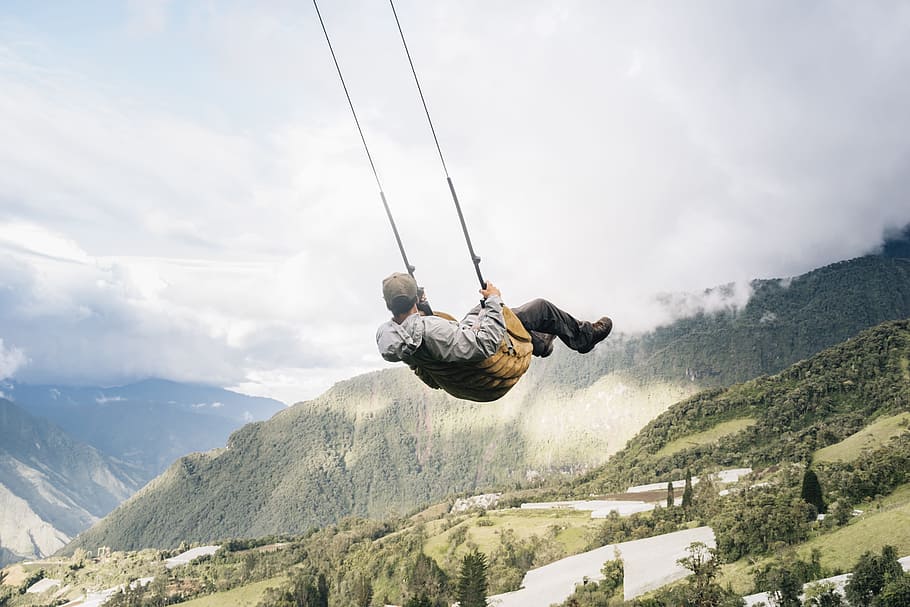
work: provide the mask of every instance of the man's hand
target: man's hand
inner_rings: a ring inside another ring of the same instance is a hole
[[[432,316],[433,312],[431,306],[429,305],[425,290],[423,287],[418,287],[418,299],[416,305],[418,309],[419,314],[423,316]]]
[[[495,295],[501,297],[501,292],[492,282],[488,281],[486,283],[486,288],[482,289],[479,291],[483,298],[486,299],[491,296]]]

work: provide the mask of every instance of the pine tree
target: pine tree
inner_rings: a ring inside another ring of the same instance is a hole
[[[803,478],[801,494],[802,499],[815,507],[818,513],[826,513],[826,506],[824,501],[820,484],[816,474],[811,469],[807,468]]]
[[[373,590],[370,578],[361,573],[355,579],[352,585],[353,600],[356,607],[368,607],[372,599],[373,594]]]
[[[461,607],[486,607],[487,577],[487,560],[484,554],[476,549],[463,558],[456,589],[456,597]]]
[[[419,595],[415,595],[410,598],[406,603],[405,601],[404,607],[433,607],[433,604],[429,598],[424,592]]]
[[[671,480],[667,487],[667,499],[666,503],[668,508],[672,508],[674,506],[675,502],[674,490],[673,485]]]
[[[684,509],[688,509],[692,506],[693,494],[691,470],[687,468],[686,470],[685,485],[684,491],[682,497],[682,502],[681,504]]]

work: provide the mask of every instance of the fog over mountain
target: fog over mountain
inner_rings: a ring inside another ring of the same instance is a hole
[[[16,3],[0,16],[0,130],[5,142],[0,156],[0,353],[1,374],[31,384],[121,385],[149,377],[232,386],[291,402],[315,396],[336,380],[386,366],[376,357],[373,330],[387,316],[379,295],[379,280],[402,265],[312,7],[291,3],[123,3],[103,1],[86,4]],[[910,9],[904,2],[798,4],[689,2],[679,6],[642,2],[628,5],[581,0],[486,3],[402,1],[399,12],[486,277],[500,285],[509,304],[544,295],[581,317],[613,316],[618,331],[639,332],[672,319],[655,294],[698,291],[710,285],[792,275],[880,248],[884,237],[910,222],[908,192]],[[460,313],[475,301],[477,285],[388,5],[360,1],[325,8],[325,17],[408,252],[437,308]]]

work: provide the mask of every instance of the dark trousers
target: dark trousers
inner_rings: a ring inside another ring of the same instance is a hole
[[[532,338],[533,354],[539,356],[550,349],[553,335],[557,337],[571,349],[577,351],[591,347],[593,339],[593,330],[592,323],[587,321],[579,321],[547,300],[541,299],[535,299],[525,304],[511,309],[529,332]]]

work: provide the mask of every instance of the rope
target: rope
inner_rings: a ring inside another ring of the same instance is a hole
[[[393,0],[389,0],[390,4],[403,45],[419,94],[425,113],[446,177],[450,192],[452,196],[469,251],[481,288],[486,288],[486,284],[479,266],[481,258],[475,253],[453,182],[449,174],[437,135],[428,108],[403,31]]]
[[[374,162],[365,138],[364,134],[345,81],[322,16],[318,6],[317,0],[312,0],[338,75],[352,114],[365,152],[375,179],[385,211],[390,223],[405,266],[409,274],[413,277],[416,269],[409,261],[388,203]]]

